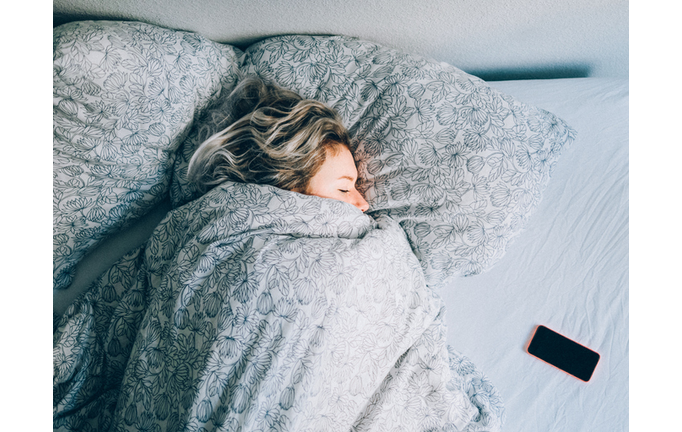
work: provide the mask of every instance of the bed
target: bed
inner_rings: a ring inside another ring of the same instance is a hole
[[[186,276],[188,268],[156,265],[168,257],[163,245],[182,243],[174,230],[196,230],[197,238],[216,236],[212,217],[231,222],[220,226],[226,232],[245,221],[239,210],[216,216],[216,203],[235,202],[245,209],[255,200],[267,210],[300,204],[277,191],[226,186],[212,196],[202,196],[185,178],[187,162],[199,141],[218,126],[222,98],[243,74],[255,74],[334,106],[344,117],[354,138],[356,159],[372,222],[315,199],[299,206],[316,214],[338,214],[343,223],[324,219],[317,236],[359,239],[371,231],[390,232],[386,259],[364,250],[356,252],[376,269],[407,262],[373,281],[374,286],[393,286],[382,297],[403,293],[402,302],[380,303],[395,319],[416,322],[428,315],[438,326],[409,327],[398,339],[395,327],[376,334],[377,322],[370,321],[368,339],[350,345],[356,353],[378,344],[392,353],[370,385],[345,369],[351,389],[334,395],[355,422],[325,419],[328,429],[352,423],[354,430],[383,430],[392,414],[398,428],[419,417],[419,430],[446,424],[452,429],[528,431],[628,430],[628,79],[578,78],[485,82],[448,65],[365,41],[339,36],[289,36],[269,38],[243,50],[192,34],[139,23],[83,21],[55,28],[54,387],[55,430],[151,429],[181,427],[231,430],[233,414],[248,413],[247,402],[258,400],[259,409],[241,419],[247,423],[262,414],[271,430],[285,430],[282,412],[308,413],[312,409],[296,405],[293,386],[266,380],[261,385],[280,397],[277,403],[269,401],[232,393],[226,401],[210,391],[219,383],[235,387],[216,365],[211,375],[203,369],[207,397],[179,401],[195,423],[173,419],[173,405],[135,383],[163,375],[160,361],[141,348],[158,326],[149,310],[163,311],[162,303],[175,308],[167,321],[177,328],[208,334],[191,310],[221,322],[217,296],[208,288],[201,304],[184,295],[157,304],[154,290],[169,283],[164,275]],[[586,384],[539,361],[524,351],[536,326],[543,324],[602,354],[593,378]],[[425,370],[447,370],[449,379],[438,384],[403,381],[399,368],[385,370],[396,358]],[[221,273],[220,259],[206,254],[196,262],[194,285],[211,287],[211,273]],[[253,301],[254,309],[297,323],[262,292]],[[412,393],[440,408],[450,422],[441,423],[413,405]],[[270,280],[277,287],[289,276],[283,258],[271,260]],[[212,352],[229,358],[243,342],[227,339]],[[433,354],[433,364],[423,365],[422,357],[399,356],[407,349]],[[253,219],[274,231],[284,228],[255,210]],[[248,287],[233,293],[242,305],[256,290]],[[312,269],[311,278],[325,279],[315,260],[301,266]],[[303,382],[292,365],[279,379]],[[288,224],[313,230],[316,218]],[[191,376],[186,368],[168,363],[177,376]],[[282,365],[299,354],[293,345],[289,356],[279,356]],[[348,402],[349,394],[367,396],[364,402]],[[311,293],[299,305],[316,304]],[[221,411],[217,399],[233,411]],[[348,267],[354,275],[364,269]]]

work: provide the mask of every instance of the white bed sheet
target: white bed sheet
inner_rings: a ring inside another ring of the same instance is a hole
[[[558,161],[542,201],[527,223],[526,228],[510,245],[504,258],[486,273],[458,280],[440,292],[446,303],[449,343],[473,360],[501,391],[506,407],[506,430],[511,432],[558,431],[627,431],[629,422],[629,381],[628,230],[629,216],[628,79],[569,79],[496,82],[490,84],[504,92],[554,113],[568,122],[578,133],[577,139]],[[600,353],[601,359],[590,382],[582,382],[530,356],[525,350],[536,325],[545,325]]]

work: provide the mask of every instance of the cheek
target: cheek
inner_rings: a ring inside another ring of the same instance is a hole
[[[355,201],[351,195],[349,194],[342,194],[343,196],[339,198],[338,199],[345,202],[350,204],[355,205]]]

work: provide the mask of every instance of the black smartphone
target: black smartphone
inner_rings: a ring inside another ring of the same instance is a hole
[[[544,326],[540,325],[536,329],[527,348],[528,353],[549,364],[581,380],[586,382],[590,380],[600,358],[599,354],[568,338]]]

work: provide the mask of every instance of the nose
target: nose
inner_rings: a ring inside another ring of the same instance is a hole
[[[356,190],[354,190],[353,199],[353,200],[352,204],[362,211],[363,212],[367,211],[369,207],[369,206],[367,202],[361,194]]]

